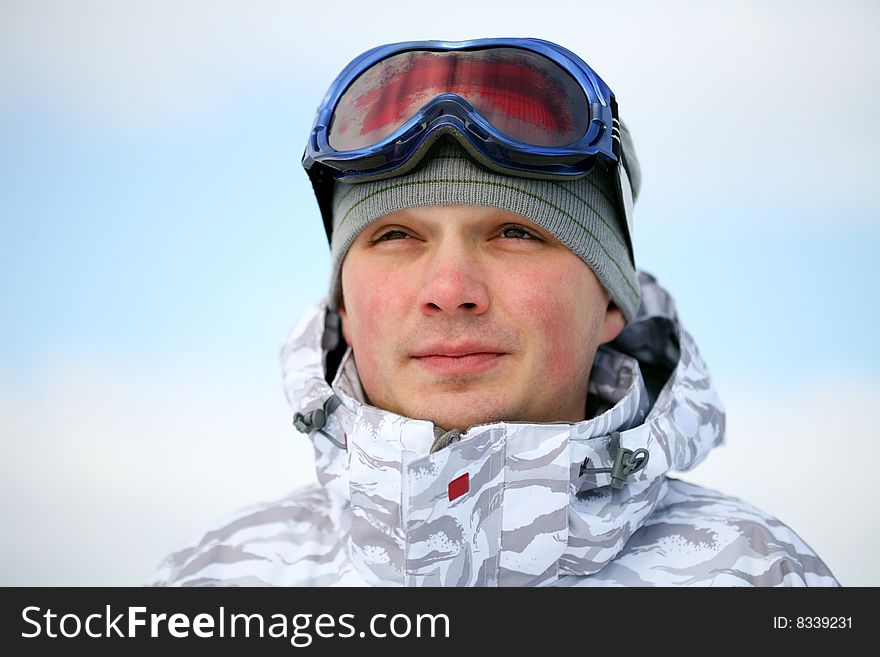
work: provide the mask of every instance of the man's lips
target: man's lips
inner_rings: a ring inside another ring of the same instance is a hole
[[[472,343],[455,345],[447,344],[434,345],[416,350],[411,356],[416,363],[433,374],[446,375],[476,374],[490,369],[498,364],[509,354],[497,346]]]

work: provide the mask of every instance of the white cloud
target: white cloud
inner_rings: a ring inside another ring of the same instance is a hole
[[[0,525],[5,529],[0,555],[0,585],[137,585],[147,577],[169,551],[207,525],[250,503],[278,498],[297,487],[315,481],[309,441],[290,426],[290,414],[278,380],[256,380],[245,373],[155,364],[148,370],[128,371],[124,365],[82,359],[56,363],[36,385],[12,388],[9,381],[0,386]],[[771,393],[732,391],[726,397],[729,419],[729,445],[719,449],[686,478],[747,500],[786,522],[814,548],[845,585],[880,584],[880,572],[870,547],[880,540],[876,527],[880,482],[870,471],[880,452],[877,430],[866,421],[880,392],[877,382],[837,380],[820,387]]]

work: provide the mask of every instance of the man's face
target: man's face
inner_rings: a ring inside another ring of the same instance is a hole
[[[341,273],[343,300],[340,311],[345,339],[351,345],[363,388],[372,405],[409,417],[430,420],[441,427],[464,429],[476,424],[505,420],[539,422],[584,420],[588,378],[597,346],[616,337],[625,322],[590,268],[551,234],[521,216],[492,207],[447,205],[420,207],[393,212],[370,224],[358,235],[343,264]]]

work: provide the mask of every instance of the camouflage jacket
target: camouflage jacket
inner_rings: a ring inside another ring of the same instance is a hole
[[[319,482],[277,502],[246,509],[167,558],[150,582],[155,585],[276,585],[533,586],[676,585],[817,586],[838,585],[826,565],[792,529],[745,502],[666,476],[693,467],[724,439],[724,412],[692,338],[679,324],[671,297],[648,275],[641,272],[642,302],[638,315],[613,343],[599,349],[590,379],[591,419],[576,423],[531,424],[498,422],[471,427],[464,434],[438,436],[432,423],[400,416],[365,404],[353,360],[347,352],[330,386],[325,373],[328,352],[339,339],[336,316],[317,306],[295,327],[281,351],[285,386],[298,426],[313,441]]]

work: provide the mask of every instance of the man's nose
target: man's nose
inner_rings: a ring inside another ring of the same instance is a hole
[[[429,315],[445,313],[454,314],[463,313],[477,315],[487,312],[490,302],[490,295],[484,270],[472,247],[462,242],[450,241],[439,246],[433,253],[425,281],[418,298],[419,306],[424,313]]]

